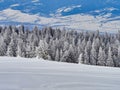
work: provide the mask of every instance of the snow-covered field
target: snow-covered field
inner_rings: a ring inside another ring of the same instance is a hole
[[[0,90],[119,90],[120,88],[120,70],[119,68],[103,67],[85,65],[77,64],[61,63],[49,61],[46,61],[38,59],[31,59],[4,57],[0,57]]]

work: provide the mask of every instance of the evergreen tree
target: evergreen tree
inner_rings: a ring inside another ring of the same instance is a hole
[[[58,48],[56,51],[55,61],[59,61],[60,59],[60,54]]]
[[[107,65],[106,64],[106,55],[104,50],[102,50],[102,47],[100,47],[98,56],[98,60],[97,64],[103,66]]]
[[[85,48],[84,57],[84,64],[90,64],[90,59],[89,55],[87,51],[87,48]]]
[[[12,39],[8,48],[7,53],[8,56],[16,57],[17,55],[17,42],[16,41]]]
[[[115,59],[116,66],[120,66],[120,45],[118,48],[118,56],[116,60]]]
[[[111,47],[109,47],[108,53],[108,57],[106,61],[106,66],[114,66],[114,64],[112,54]]]
[[[81,62],[83,64],[84,62],[84,58],[83,53],[81,53],[78,58],[80,64]]]
[[[66,50],[63,54],[63,55],[60,60],[62,62],[67,62],[68,56],[69,56],[69,52]]]
[[[0,56],[6,56],[7,48],[7,46],[5,42],[3,41],[1,41],[0,46]]]
[[[97,58],[98,60],[97,53],[95,47],[95,43],[93,41],[91,52],[90,59],[91,57],[90,62],[91,65],[96,65],[97,63]]]
[[[46,41],[42,40],[40,40],[38,49],[37,53],[39,58],[48,59],[48,43],[47,45]]]

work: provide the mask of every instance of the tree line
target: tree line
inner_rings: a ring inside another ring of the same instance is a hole
[[[120,67],[120,32],[118,31],[119,32],[115,34],[105,33],[100,33],[99,31],[91,32],[93,31],[88,31],[80,32],[73,30],[63,30],[57,29],[59,28],[54,29],[50,27],[46,27],[42,29],[40,29],[36,26],[31,30],[28,29],[30,28],[26,28],[22,25],[20,26],[0,26],[0,56],[18,57],[33,58],[42,58],[46,60],[58,61],[59,62],[77,63],[81,63],[91,65],[109,66],[116,67]]]

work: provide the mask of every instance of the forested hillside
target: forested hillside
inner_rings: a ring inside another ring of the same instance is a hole
[[[24,26],[6,26],[2,27],[1,25],[0,30],[0,56],[20,57],[31,58],[42,58],[48,60],[56,61],[60,62],[79,63],[87,64],[92,65],[109,66],[116,67],[120,67],[120,32],[116,33],[118,34],[103,33],[99,33],[99,31],[93,32],[80,32],[68,30],[52,29],[51,27],[47,27],[42,29],[40,29],[36,26],[32,29],[34,30],[29,30],[29,28],[25,28]]]

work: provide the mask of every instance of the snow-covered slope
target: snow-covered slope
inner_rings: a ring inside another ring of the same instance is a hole
[[[56,62],[46,61],[39,59],[30,59],[18,58],[0,57],[0,90],[119,90],[120,86],[120,76],[119,78],[120,73],[120,69],[118,68],[92,66],[77,64],[60,63]]]
[[[6,9],[2,11],[0,11],[0,23],[2,24],[6,23],[4,24],[12,24],[12,23],[17,25],[18,24],[23,24],[34,25],[38,25],[43,26],[41,25],[48,26],[57,27],[61,28],[65,27],[70,29],[81,30],[89,30],[93,31],[95,30],[99,30],[103,32],[115,32],[119,30],[120,28],[120,21],[115,19],[119,19],[120,17],[116,17],[111,19],[110,17],[109,19],[107,18],[111,15],[110,14],[102,16],[97,16],[95,17],[91,15],[80,14],[65,16],[50,17],[46,17],[40,16],[36,14],[37,15],[33,15],[25,13],[24,13],[18,10],[14,10],[10,8],[8,9]]]

